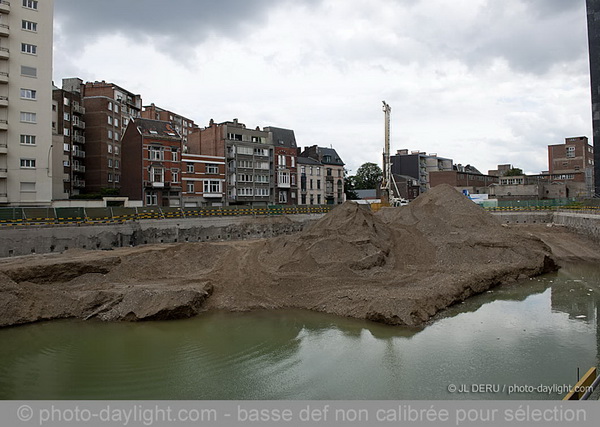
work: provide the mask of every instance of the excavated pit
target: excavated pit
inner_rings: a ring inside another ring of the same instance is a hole
[[[103,320],[145,320],[187,317],[212,309],[239,311],[259,309],[300,308],[398,325],[422,325],[440,310],[499,284],[548,272],[556,268],[549,247],[536,237],[503,226],[490,215],[449,186],[437,186],[405,207],[385,209],[375,214],[363,206],[353,203],[341,205],[303,231],[296,234],[261,240],[211,243],[188,243],[120,249],[106,253],[87,251],[68,251],[60,255],[24,257],[0,262],[0,327],[56,318],[97,318]]]

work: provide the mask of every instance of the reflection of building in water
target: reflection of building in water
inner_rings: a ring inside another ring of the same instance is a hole
[[[553,287],[551,293],[551,305],[553,310],[563,312],[568,314],[570,319],[584,321],[593,324],[598,322],[597,307],[596,297],[593,292],[588,292],[587,284],[584,289],[581,284],[576,282],[569,286],[563,286],[559,288]]]

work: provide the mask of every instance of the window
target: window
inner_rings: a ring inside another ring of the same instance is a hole
[[[204,193],[211,193],[209,194],[221,193],[221,181],[216,181],[210,180],[212,181],[204,181]],[[250,191],[252,190],[251,188]]]
[[[193,173],[195,172],[194,168],[194,164],[192,163],[187,163],[187,172],[189,173]]]
[[[575,146],[567,146],[566,149],[566,157],[569,158],[574,158],[575,156]]]
[[[116,155],[119,155],[119,146],[114,145],[116,146],[114,146],[114,151]]]
[[[119,120],[120,119],[116,118],[114,120],[114,126],[117,127],[119,126]]]
[[[314,180],[310,179],[310,185],[309,187],[312,191],[313,187],[313,181]]]
[[[278,163],[280,166],[284,166],[286,165],[285,156],[286,155],[278,155]]]
[[[267,149],[255,148],[254,151],[254,155],[259,156],[269,157],[269,150]]]
[[[113,104],[114,103],[110,102],[108,103],[108,107],[107,107],[109,111],[112,111],[113,109]]]
[[[113,120],[112,116],[108,116],[107,118],[108,120],[108,124],[111,125],[113,124]]]
[[[68,113],[64,113],[63,117],[65,121],[70,121],[70,114]]]
[[[294,186],[296,185],[296,176],[295,174],[291,174],[291,185]]]
[[[270,189],[268,188],[256,188],[255,191],[255,196],[262,197],[268,197],[270,194]]]
[[[206,167],[206,173],[209,174],[218,174],[219,172],[218,165],[214,164],[207,164]]]
[[[24,20],[22,20],[22,29],[30,31],[37,32],[37,23],[35,22]]]
[[[108,182],[113,182],[113,175],[112,173],[108,173]]]
[[[296,163],[295,161],[295,157],[291,156],[291,166],[293,169],[296,165],[294,164]]]
[[[113,151],[113,146],[109,144],[108,147],[108,153],[112,153]]]
[[[319,176],[320,176],[320,167],[316,167],[316,175]]]
[[[65,106],[69,106],[70,104],[70,100],[66,97],[63,98],[63,103]]]
[[[118,169],[120,168],[120,162],[117,158],[117,160],[115,160],[115,168]]]
[[[115,182],[118,183],[120,182],[120,174],[115,174]]]
[[[256,136],[252,136],[251,139],[252,142],[255,143],[264,143],[265,138],[263,137]]]
[[[321,188],[321,180],[319,179],[315,182],[317,182],[317,189],[320,190]]]
[[[37,117],[36,113],[28,112],[21,112],[20,116],[21,120],[21,122],[30,123],[37,123]]]
[[[164,152],[161,148],[157,147],[150,147],[149,150],[149,155],[150,155],[149,159],[152,160],[159,161],[164,160]]]
[[[237,147],[237,150],[238,154],[247,155],[251,155],[255,152],[254,151],[251,147],[247,147],[239,146],[241,147]]]
[[[305,166],[301,166],[301,174],[304,175],[306,174],[306,168]]]
[[[119,106],[120,105],[116,104],[114,106],[114,112],[117,113],[119,112]]]
[[[29,77],[37,77],[37,68],[33,67],[25,66],[21,66],[21,75]]]
[[[113,161],[112,159],[108,159],[108,167],[111,168],[113,167]]]
[[[179,181],[179,170],[172,170],[171,173],[172,177],[172,181],[175,183],[178,183]]]
[[[20,93],[21,99],[35,100],[37,97],[37,92],[34,90],[29,89],[25,89],[21,88]]]
[[[113,132],[112,130],[108,130],[108,139],[113,139]]]
[[[36,136],[34,135],[20,135],[20,143],[26,145],[35,145],[36,143]]]
[[[245,197],[253,196],[253,189],[251,188],[239,188],[238,191],[238,195],[241,196],[247,196]]]
[[[64,136],[68,136],[66,137],[70,136],[70,129],[66,128],[64,128],[63,131]]]
[[[280,171],[278,174],[278,180],[279,184],[289,184],[290,182],[290,174],[287,172]]]
[[[23,7],[36,10],[38,9],[38,1],[36,0],[23,0]]]
[[[187,182],[187,192],[190,193],[194,193],[195,191],[194,186],[194,182]]]
[[[255,178],[255,182],[260,183],[269,183],[269,176],[265,175],[256,175]]]
[[[63,151],[67,153],[70,153],[71,148],[70,144],[65,144],[67,143],[63,144]]]
[[[157,205],[158,204],[158,200],[156,192],[150,192],[146,194],[146,205],[149,206]]]
[[[287,192],[282,191],[280,192],[279,193],[279,203],[287,203]]]
[[[23,53],[35,55],[37,54],[37,46],[35,45],[25,43],[21,43],[21,52]]]
[[[67,159],[66,161],[63,161],[63,166],[66,167],[70,167],[70,163]]]
[[[153,167],[151,171],[151,178],[152,182],[156,182],[159,183],[164,182],[164,169],[162,168],[155,168]]]
[[[317,196],[317,204],[320,205],[321,203],[321,196],[319,193]]]
[[[119,140],[119,132],[114,132],[114,140],[117,141]]]
[[[255,168],[258,169],[268,170],[270,169],[269,164],[268,162],[256,162],[255,164]]]
[[[237,167],[247,169],[252,169],[253,167],[253,162],[245,160],[240,160],[238,163],[239,166]]]
[[[34,159],[26,159],[22,158],[21,160],[20,158],[20,166],[21,168],[34,169],[36,168],[36,160]]]
[[[178,160],[178,152],[176,148],[173,148],[172,151],[172,160],[173,162],[177,162]]]
[[[239,134],[228,133],[228,138],[229,140],[233,140],[242,141],[242,136],[243,135]]]

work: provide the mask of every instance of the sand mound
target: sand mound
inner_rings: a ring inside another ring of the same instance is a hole
[[[0,267],[0,273],[17,282],[24,278],[45,286],[33,289],[27,294],[36,308],[34,314],[40,318],[77,316],[132,320],[191,314],[201,309],[246,310],[260,308],[302,308],[396,324],[415,325],[426,321],[439,310],[500,283],[542,273],[554,267],[548,247],[535,238],[524,237],[500,225],[494,218],[451,187],[439,186],[418,198],[406,207],[386,209],[374,215],[369,208],[353,203],[342,204],[301,233],[266,240],[234,242],[184,244],[110,252],[111,263],[92,262],[91,256],[42,262]],[[49,296],[52,292],[62,303],[58,313]],[[57,275],[57,269],[66,267],[70,270]],[[76,305],[78,309],[69,311],[70,305]],[[14,298],[3,302],[7,307]]]

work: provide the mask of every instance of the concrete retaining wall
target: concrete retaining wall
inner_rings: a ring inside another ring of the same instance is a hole
[[[503,223],[508,224],[536,224],[552,223],[565,226],[576,232],[588,236],[600,243],[600,215],[596,214],[558,211],[556,212],[496,212],[492,214]]]
[[[322,214],[248,218],[243,217],[186,219],[134,221],[122,224],[52,227],[29,227],[0,229],[0,257],[4,257],[57,252],[75,248],[99,250],[108,250],[119,247],[148,244],[253,239],[272,237],[283,234],[295,233],[303,229],[306,225],[324,215]]]

